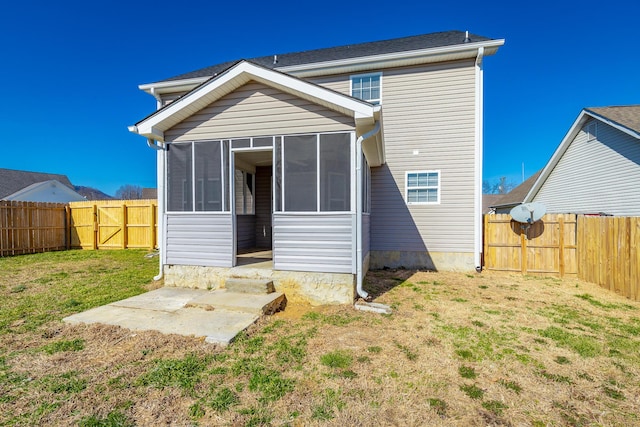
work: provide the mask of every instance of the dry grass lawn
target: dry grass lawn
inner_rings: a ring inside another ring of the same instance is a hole
[[[144,252],[74,252],[0,259],[0,425],[144,426],[148,425],[205,426],[312,426],[316,425],[447,426],[535,426],[640,425],[640,304],[581,281],[485,272],[480,274],[442,273],[389,270],[368,273],[366,289],[395,310],[389,316],[360,312],[350,307],[287,307],[286,311],[261,320],[226,349],[193,338],[134,332],[115,327],[64,325],[60,319],[68,314],[144,291],[158,261],[143,259]]]

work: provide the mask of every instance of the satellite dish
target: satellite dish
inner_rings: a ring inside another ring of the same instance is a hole
[[[542,203],[536,202],[531,203],[525,203],[514,207],[510,212],[511,217],[516,221],[522,223],[531,224],[539,220],[543,217],[546,212],[546,207]]]

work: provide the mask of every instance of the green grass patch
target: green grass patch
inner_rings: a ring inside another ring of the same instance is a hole
[[[554,374],[549,372],[545,370],[538,371],[538,375],[542,376],[542,377],[555,382],[560,383],[573,384],[573,381],[569,377],[557,374]]]
[[[144,386],[152,386],[157,388],[174,387],[178,387],[191,392],[199,381],[202,373],[207,367],[211,358],[201,358],[193,354],[189,354],[183,359],[164,359],[154,360],[152,368],[138,379],[137,384]]]
[[[80,351],[84,349],[85,345],[84,340],[80,339],[75,339],[73,340],[64,340],[55,342],[45,345],[42,349],[45,353],[51,354],[68,351]]]
[[[470,385],[462,385],[459,387],[461,391],[465,393],[466,395],[472,399],[476,400],[481,399],[483,398],[485,391],[480,388],[474,384]]]
[[[465,366],[463,365],[458,368],[458,371],[461,377],[468,379],[473,379],[477,378],[478,375],[473,367]]]
[[[129,420],[122,412],[116,410],[111,412],[104,417],[102,417],[95,415],[88,416],[81,419],[78,424],[79,427],[131,427],[135,426],[135,423]]]
[[[83,391],[87,386],[87,380],[82,378],[78,378],[78,372],[74,371],[70,371],[60,375],[45,376],[39,381],[42,388],[52,393],[59,394],[74,394]]]
[[[554,359],[555,361],[555,362],[562,365],[566,364],[570,364],[571,362],[567,357],[563,356],[558,356]]]
[[[231,407],[240,403],[240,399],[236,393],[230,389],[225,387],[216,392],[209,404],[212,409],[218,412],[223,412],[229,410]]]
[[[337,350],[325,354],[320,357],[321,364],[331,368],[346,369],[352,366],[353,358],[349,351],[341,350]]]
[[[279,371],[264,368],[253,372],[249,381],[249,390],[253,392],[260,392],[263,396],[257,400],[264,403],[277,401],[287,393],[293,391],[295,386],[295,380],[283,378]]]
[[[371,346],[367,348],[367,351],[371,353],[377,354],[381,353],[382,349],[380,346]]]
[[[346,405],[344,401],[341,398],[342,394],[341,390],[327,389],[323,394],[321,403],[313,406],[311,419],[321,421],[327,421],[335,418],[335,410],[340,411],[344,409]]]
[[[499,401],[493,400],[488,401],[482,402],[482,407],[498,416],[502,415],[503,411],[509,407],[505,404]]]
[[[522,390],[522,388],[517,382],[509,380],[501,379],[497,381],[499,382],[498,383],[507,389],[514,391],[516,394],[520,394]]]
[[[394,341],[395,346],[405,355],[408,360],[413,361],[417,360],[418,356],[418,352],[411,349],[407,346],[400,343],[396,341]]]
[[[448,406],[444,400],[436,398],[428,398],[427,401],[429,405],[429,407],[435,411],[440,417],[445,417]]]
[[[594,357],[600,355],[602,352],[602,346],[596,339],[589,336],[573,334],[561,328],[552,326],[538,332],[543,337],[551,339],[559,346],[570,349],[574,351],[583,357]]]

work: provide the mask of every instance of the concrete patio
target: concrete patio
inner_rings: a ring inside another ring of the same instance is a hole
[[[120,326],[132,330],[152,330],[164,333],[198,337],[204,337],[206,342],[223,345],[227,345],[241,332],[257,321],[262,316],[279,310],[285,303],[284,294],[278,292],[266,293],[256,293],[234,292],[224,289],[212,291],[195,289],[165,287],[66,317],[63,321],[70,324],[89,324],[96,323]]]

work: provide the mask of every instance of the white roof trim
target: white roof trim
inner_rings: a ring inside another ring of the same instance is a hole
[[[470,58],[475,57],[479,48],[485,47],[485,55],[494,54],[500,46],[504,45],[505,39],[499,39],[481,42],[476,42],[433,48],[398,52],[345,59],[333,61],[310,63],[278,68],[280,71],[297,75],[309,76],[341,72],[340,68],[347,68],[349,72],[353,66],[360,66],[355,69],[362,69],[364,65],[370,66],[374,68],[385,68],[403,65],[408,60],[415,60],[419,58],[425,59],[445,55],[458,54],[464,52],[468,52]],[[440,60],[447,60],[447,58],[441,58]]]
[[[256,81],[327,107],[343,114],[353,116],[356,121],[372,122],[376,106],[299,79],[286,74],[268,69],[246,61],[242,61],[215,77],[210,79],[200,87],[182,97],[141,121],[134,126],[129,127],[130,131],[137,133],[148,138],[164,141],[164,131],[170,128],[225,95],[252,80]]]
[[[577,118],[544,168],[542,172],[534,184],[525,197],[523,203],[531,202],[536,195],[555,167],[586,122],[589,118],[593,118],[602,122],[636,138],[640,139],[640,135],[632,130],[593,112],[583,109]]]

